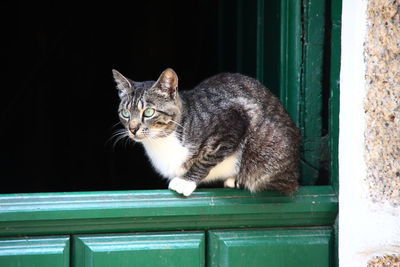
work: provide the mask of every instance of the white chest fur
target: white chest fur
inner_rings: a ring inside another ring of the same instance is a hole
[[[183,146],[175,135],[172,134],[166,137],[143,142],[146,151],[154,167],[159,173],[165,177],[170,179],[177,176],[182,176],[186,171],[182,168],[182,164],[189,159],[190,155],[188,148]]]

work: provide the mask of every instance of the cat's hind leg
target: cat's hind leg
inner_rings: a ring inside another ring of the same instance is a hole
[[[229,177],[231,178],[227,178],[224,182],[224,187],[227,188],[236,188],[236,178],[234,177]]]
[[[239,182],[237,179],[236,175],[235,177],[230,177],[225,180],[224,181],[224,187],[227,188],[231,188],[242,189],[244,188]]]

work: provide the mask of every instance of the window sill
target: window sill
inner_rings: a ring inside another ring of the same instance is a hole
[[[64,234],[143,231],[174,230],[189,230],[219,228],[265,227],[310,226],[333,225],[338,211],[338,201],[332,186],[303,186],[292,196],[287,196],[274,192],[264,192],[251,195],[248,191],[231,189],[205,189],[194,192],[192,196],[185,198],[167,190],[104,192],[53,193],[0,195],[0,236]]]

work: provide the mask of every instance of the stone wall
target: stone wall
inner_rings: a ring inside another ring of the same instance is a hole
[[[366,116],[365,148],[365,157],[367,169],[366,182],[369,188],[369,195],[374,202],[385,202],[395,206],[400,205],[400,0],[373,0],[368,2],[367,9],[367,33],[365,45],[366,78],[367,90],[364,107]]]
[[[400,0],[373,0],[368,2],[367,9],[367,33],[365,45],[366,81],[366,96],[364,106],[366,119],[365,140],[366,183],[369,197],[375,203],[386,204],[396,207],[400,206]],[[369,259],[367,266],[373,267],[386,266],[400,266],[400,256],[395,254],[384,254]]]
[[[382,256],[377,256],[372,259],[368,262],[367,267],[379,267],[383,266],[392,267],[400,267],[400,258],[399,256],[391,255],[386,255]]]

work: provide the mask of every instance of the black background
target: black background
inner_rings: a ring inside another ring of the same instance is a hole
[[[1,4],[2,26],[2,82],[0,100],[0,147],[0,173],[2,182],[0,189],[1,193],[149,189],[166,188],[166,182],[154,172],[139,144],[120,142],[113,148],[114,139],[109,140],[115,130],[119,129],[117,110],[119,101],[110,70],[115,68],[128,77],[138,81],[156,79],[165,68],[172,67],[178,73],[181,90],[192,87],[199,82],[217,72],[218,10],[217,1],[133,1],[125,3],[97,1],[93,7],[67,1],[58,1],[46,4],[32,1],[14,6]]]

